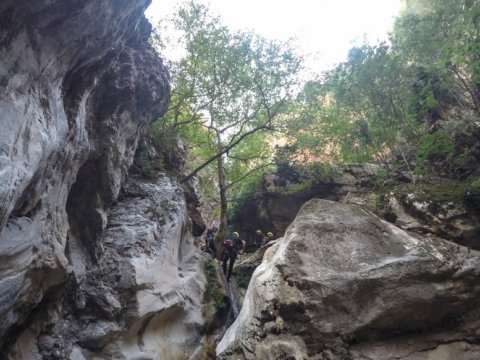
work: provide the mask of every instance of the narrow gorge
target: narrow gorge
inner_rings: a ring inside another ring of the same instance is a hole
[[[211,38],[200,37],[215,27],[203,18],[186,21],[188,30],[199,26],[199,42],[187,48],[197,67],[184,69],[159,55],[155,42],[158,36],[144,14],[151,0],[1,0],[0,11],[0,257],[0,360],[95,360],[99,359],[176,360],[230,359],[235,360],[480,360],[480,122],[472,104],[441,107],[440,100],[428,115],[429,126],[468,122],[445,156],[440,150],[422,163],[409,146],[400,160],[384,141],[380,147],[392,159],[373,163],[380,153],[362,163],[332,164],[308,173],[303,166],[317,159],[309,142],[298,145],[287,160],[278,153],[284,138],[274,139],[270,133],[305,135],[310,131],[307,125],[295,128],[299,116],[287,113],[310,95],[308,91],[289,97],[301,68],[292,54],[275,53],[279,48],[251,35],[231,45],[226,28],[213,29]],[[222,275],[221,241],[235,229],[246,243],[236,259],[232,281]],[[217,259],[204,248],[204,233],[218,224]],[[253,236],[258,229],[273,231],[274,239],[256,248]],[[210,64],[200,62],[202,51],[213,58],[214,75],[202,73]],[[313,91],[311,98],[326,105],[331,99]],[[236,187],[251,174],[256,174],[258,182]],[[299,162],[301,145],[306,147],[309,161]],[[200,82],[204,95],[187,94]],[[252,158],[258,168],[241,167]],[[241,139],[246,145],[235,153]]]

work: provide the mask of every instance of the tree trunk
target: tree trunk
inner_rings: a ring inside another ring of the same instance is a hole
[[[215,240],[215,244],[217,249],[217,257],[220,258],[221,254],[222,243],[226,235],[227,225],[227,195],[226,197],[227,186],[225,178],[223,159],[223,156],[219,156],[217,159],[217,171],[220,196],[220,219],[218,232]],[[217,147],[219,154],[223,149],[221,143],[220,133],[217,130]]]

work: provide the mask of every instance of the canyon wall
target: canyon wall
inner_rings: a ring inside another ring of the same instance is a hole
[[[183,349],[202,321],[199,312],[204,286],[203,263],[193,244],[183,191],[173,179],[163,177],[156,182],[144,183],[134,178],[124,185],[140,138],[150,122],[165,113],[169,100],[169,74],[162,61],[147,41],[152,28],[143,14],[150,1],[41,0],[33,1],[4,0],[0,4],[0,200],[0,331],[0,351],[5,357],[15,359],[80,359],[92,356],[109,356],[129,358],[135,354],[150,356],[159,348],[169,348],[165,358]],[[172,341],[169,330],[186,335]]]

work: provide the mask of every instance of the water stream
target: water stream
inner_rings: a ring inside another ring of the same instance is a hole
[[[219,342],[223,337],[227,330],[237,317],[241,308],[241,303],[240,298],[236,290],[237,286],[235,278],[233,276],[230,280],[230,282],[227,282],[222,270],[220,268],[220,273],[223,285],[226,290],[228,296],[230,300],[230,308],[224,325],[217,336],[217,342]]]

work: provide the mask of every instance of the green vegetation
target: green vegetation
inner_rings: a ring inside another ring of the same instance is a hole
[[[215,174],[219,194],[220,214],[219,238],[223,237],[227,226],[228,192],[241,186],[245,179],[266,169],[270,161],[272,148],[268,145],[270,132],[291,98],[297,82],[296,75],[301,63],[288,44],[271,41],[254,34],[245,32],[234,32],[222,25],[218,18],[211,15],[207,6],[191,2],[180,5],[176,16],[167,23],[176,31],[178,39],[162,39],[158,34],[153,41],[160,46],[178,47],[178,43],[184,44],[186,55],[177,62],[171,64],[173,87],[171,105],[162,126],[182,136],[187,143],[192,156],[189,157],[190,172],[182,181],[186,181],[204,169],[209,174]]]
[[[480,194],[480,182],[476,185],[479,186],[477,194],[473,191],[472,181],[457,180],[441,178],[431,178],[432,183],[416,183],[389,185],[378,187],[375,192],[375,196],[370,197],[368,202],[364,206],[376,214],[383,214],[393,194],[398,199],[402,199],[406,196],[417,202],[426,202],[430,204],[436,204],[440,205],[452,202],[461,203],[465,204],[468,199],[474,198]]]
[[[433,133],[428,133],[422,136],[420,140],[419,145],[417,151],[417,158],[421,164],[425,164],[430,161],[441,160],[445,160],[453,153],[454,149],[454,143],[449,136],[445,130],[441,129]]]
[[[452,181],[445,182],[433,185],[429,184],[421,184],[410,188],[418,194],[424,194],[424,196],[419,196],[418,199],[420,201],[433,199],[439,202],[445,202],[457,200],[461,200],[467,195],[468,184],[464,182]]]
[[[466,181],[461,181],[449,179],[437,179],[436,182],[429,184],[410,184],[396,185],[394,189],[396,197],[400,198],[405,195],[410,194],[415,194],[415,200],[421,202],[425,201],[443,203],[454,201],[463,201],[468,196],[470,189],[470,182]],[[378,190],[379,198],[377,205],[381,206],[382,202],[392,193],[392,187],[386,187],[379,191]]]
[[[236,277],[238,286],[247,289],[252,275],[252,272],[248,269],[244,267],[238,267],[236,271]]]
[[[443,188],[434,189],[422,184],[418,188],[447,199],[478,191],[478,161],[480,130],[480,3],[469,0],[412,0],[406,2],[388,41],[375,44],[364,43],[351,49],[346,61],[315,78],[300,81],[297,75],[303,64],[291,44],[270,41],[251,33],[230,31],[205,6],[190,2],[180,5],[176,16],[169,23],[178,38],[169,39],[156,35],[152,41],[159,46],[184,47],[185,53],[181,59],[170,64],[173,88],[169,112],[152,126],[157,152],[165,155],[157,162],[148,154],[139,153],[139,166],[148,178],[156,169],[165,167],[174,158],[177,139],[181,137],[186,147],[188,178],[201,173],[200,185],[209,200],[217,199],[221,223],[218,236],[222,237],[227,226],[227,210],[233,210],[258,189],[264,173],[295,168],[299,172],[285,191],[298,191],[319,179],[338,176],[337,168],[329,163],[344,164],[370,162],[384,165],[373,178],[379,188],[396,172],[408,172],[413,180],[427,176],[438,176],[460,180]]]
[[[383,185],[384,182],[389,179],[391,175],[388,170],[383,168],[379,168],[375,173],[373,176],[373,180],[376,185]]]
[[[480,179],[476,179],[472,181],[471,182],[468,187],[468,191],[472,194],[476,195],[480,195]]]
[[[325,157],[337,162],[381,162],[388,166],[394,161],[401,160],[408,171],[413,172],[412,162],[417,161],[423,167],[415,172],[420,173],[432,163],[437,163],[441,160],[452,163],[448,171],[464,171],[466,177],[470,170],[462,168],[473,146],[459,140],[479,132],[478,125],[480,91],[478,85],[480,73],[480,57],[475,49],[480,49],[479,26],[480,4],[469,1],[427,0],[406,1],[405,9],[397,21],[389,43],[372,45],[367,43],[350,50],[348,60],[325,74],[321,79],[307,82],[295,102],[291,103],[291,114],[284,128],[292,140],[289,146],[291,159],[308,159]],[[458,109],[456,114],[451,112],[452,107]]]
[[[152,146],[146,146],[140,148],[137,152],[135,156],[134,163],[134,167],[137,172],[147,179],[154,180],[158,178],[159,171],[165,171],[165,164],[163,156],[158,154]]]
[[[312,179],[307,179],[309,180],[300,181],[302,182],[291,184],[287,184],[286,186],[279,188],[280,192],[286,195],[291,194],[293,194],[309,188],[313,183],[314,185],[314,180]]]
[[[206,302],[213,301],[217,309],[223,309],[226,307],[227,303],[225,296],[219,283],[217,279],[217,268],[214,260],[210,259],[207,263],[206,261],[205,270],[207,277],[207,286],[204,299]]]

